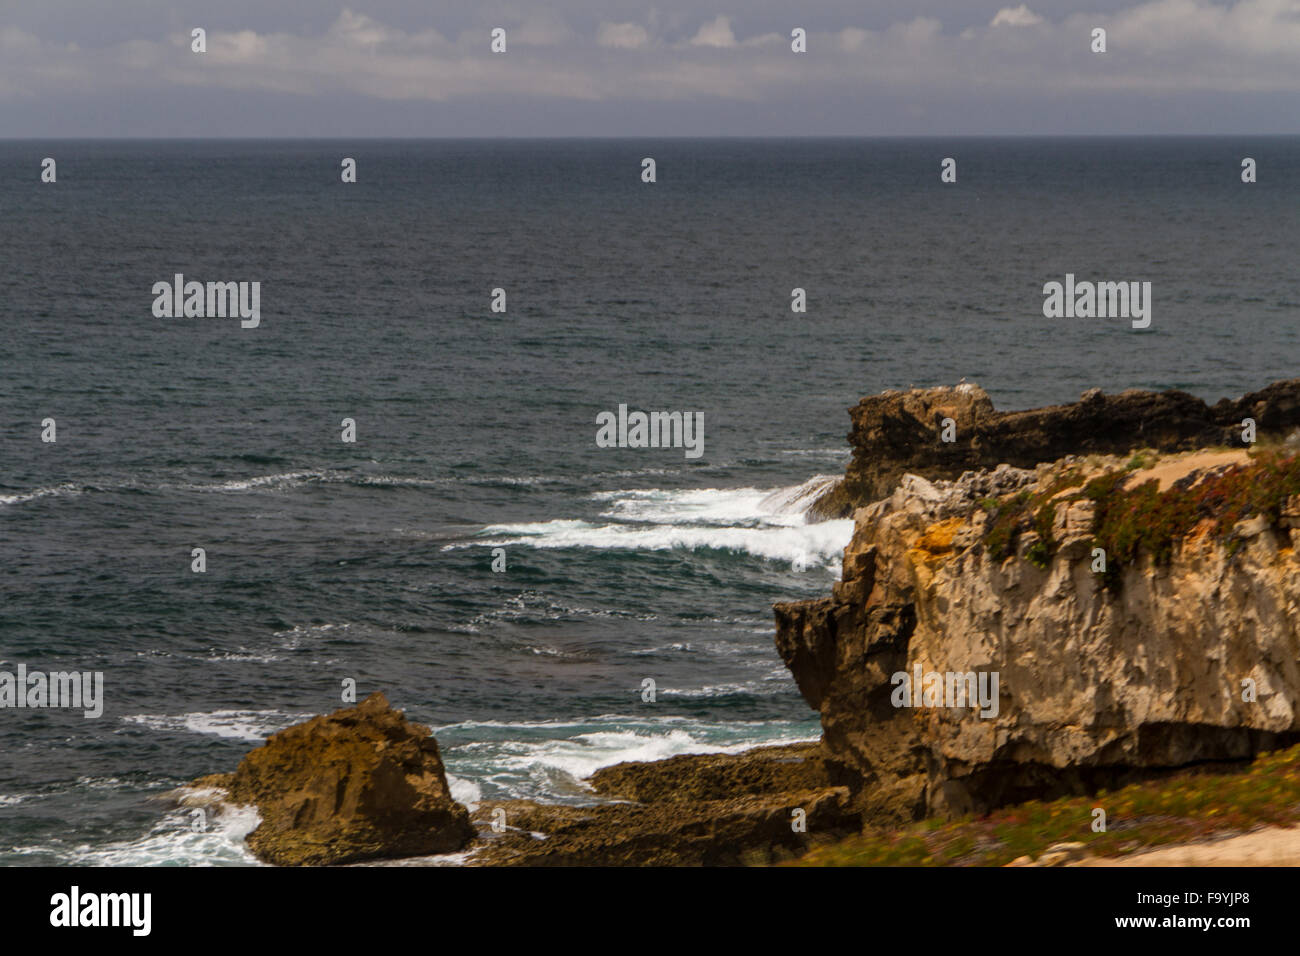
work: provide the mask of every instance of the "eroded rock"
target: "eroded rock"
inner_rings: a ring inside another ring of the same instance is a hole
[[[1204,761],[1238,760],[1300,740],[1300,567],[1290,530],[1300,510],[1289,497],[1272,509],[1229,524],[1223,539],[1196,525],[1158,562],[1148,553],[1097,574],[1094,544],[1099,502],[1056,492],[1063,475],[1077,470],[1080,478],[1133,468],[1132,484],[1171,470],[1182,476],[1157,494],[1171,495],[1225,473],[1222,463],[1198,471],[1200,458],[1129,463],[1128,456],[1074,456],[1089,444],[1086,431],[1068,446],[1063,433],[1038,445],[1044,453],[1069,447],[1071,455],[1057,463],[962,475],[955,481],[900,473],[884,496],[855,511],[855,534],[844,555],[842,578],[829,598],[776,604],[777,646],[808,703],[820,712],[832,775],[848,783],[871,823],[978,812],[1008,803],[1088,792]],[[895,706],[893,674],[996,672],[1000,676],[997,715],[984,719],[975,707]],[[1184,398],[1125,392],[1125,407],[1160,412],[1140,445],[1178,444],[1203,435],[1206,417]],[[1208,421],[1233,420],[1246,409],[1275,426],[1295,413],[1292,383],[1281,383],[1234,403],[1218,403]],[[1047,504],[999,555],[988,548],[998,504],[1028,494]],[[989,410],[977,393],[933,409],[974,420]],[[1042,410],[1020,414],[1022,423],[1060,419]],[[1133,434],[1111,427],[1106,442]],[[1091,396],[1082,406],[1107,405],[1105,397]],[[1197,507],[1215,508],[1213,496]]]
[[[827,515],[847,517],[856,509],[888,495],[907,472],[931,479],[954,479],[966,471],[985,471],[1003,463],[1026,469],[1070,455],[1120,454],[1139,447],[1165,452],[1223,445],[1241,447],[1242,420],[1254,418],[1260,439],[1281,438],[1300,424],[1300,379],[1279,382],[1235,400],[1224,399],[1212,406],[1186,392],[1129,390],[1109,396],[1096,389],[1088,390],[1078,402],[1023,411],[997,412],[986,392],[974,384],[890,392],[864,398],[849,411],[853,427],[848,437],[854,453],[841,489],[821,507]],[[956,441],[948,443],[939,440],[944,419],[953,420]]]
[[[739,754],[686,755],[653,762],[622,764],[596,772],[591,781],[598,793],[623,800],[587,806],[542,805],[531,801],[489,801],[478,806],[473,817],[483,830],[482,846],[469,861],[474,865],[582,866],[595,865],[644,866],[745,865],[771,863],[797,856],[819,843],[830,842],[861,830],[861,819],[846,787],[832,785],[819,743],[759,748]],[[504,832],[493,832],[492,824],[504,820]]]
[[[281,865],[317,865],[452,852],[463,848],[475,834],[466,809],[452,799],[436,742],[429,727],[410,721],[390,707],[383,693],[374,693],[359,704],[272,734],[265,745],[247,754],[233,774],[204,777],[195,785],[223,787],[232,803],[256,805],[263,822],[247,838],[248,847],[263,861]]]

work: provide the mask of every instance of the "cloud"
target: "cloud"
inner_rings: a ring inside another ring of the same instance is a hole
[[[1114,92],[1141,94],[1264,93],[1300,95],[1300,0],[1149,0],[1104,15],[1076,14],[1054,23],[1021,6],[1001,8],[988,25],[947,32],[935,17],[916,17],[872,30],[855,24],[809,33],[807,54],[793,54],[782,34],[765,33],[738,40],[727,15],[702,24],[691,39],[672,45],[656,41],[660,23],[588,21],[581,29],[543,18],[502,19],[509,32],[509,53],[489,53],[487,25],[446,37],[416,18],[403,29],[347,8],[317,33],[208,29],[208,54],[190,53],[188,27],[165,36],[76,48],[14,27],[0,27],[0,101],[58,94],[91,103],[107,97],[120,104],[170,88],[276,92],[319,98],[344,93],[380,99],[441,102],[497,97],[613,102],[670,102],[722,98],[772,104],[871,95],[934,105],[959,98],[996,108],[1001,103],[1035,99],[1054,111],[1067,98]],[[1101,58],[1087,49],[1092,27],[1107,27],[1110,53]],[[663,22],[663,31],[690,37],[688,22]]]
[[[689,41],[691,45],[698,46],[724,48],[735,46],[736,40],[728,17],[718,16],[713,22],[702,25],[696,35]]]
[[[251,31],[246,30],[238,32],[214,34],[208,48],[208,54],[215,62],[228,64],[233,63],[254,63],[265,58],[269,48],[267,39]]]
[[[871,36],[870,32],[861,28],[847,27],[838,32],[834,38],[838,47],[843,50],[850,52],[860,50]]]
[[[509,43],[539,46],[555,46],[576,41],[577,37],[565,23],[551,17],[535,14],[525,19],[521,24],[507,30]]]
[[[603,22],[598,26],[596,36],[599,46],[628,49],[635,49],[645,46],[649,41],[649,35],[646,29],[639,24],[631,22],[627,23],[613,23]]]
[[[396,36],[395,32],[388,29],[365,15],[357,14],[345,7],[330,29],[330,34],[342,42],[364,47],[369,47],[392,41]]]
[[[1007,26],[1030,26],[1043,23],[1044,19],[1030,10],[1024,3],[1014,8],[1003,8],[999,10],[990,22],[990,27]]]

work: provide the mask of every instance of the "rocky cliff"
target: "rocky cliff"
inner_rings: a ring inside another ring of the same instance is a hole
[[[1223,445],[1242,446],[1242,421],[1253,418],[1261,440],[1300,426],[1300,378],[1277,383],[1235,400],[1224,399],[1212,406],[1185,392],[1129,390],[1113,396],[1091,389],[1075,403],[1022,411],[997,412],[986,392],[975,385],[887,392],[864,398],[849,410],[852,428],[848,438],[854,454],[839,495],[832,498],[836,510],[846,517],[856,508],[889,495],[905,473],[952,480],[966,471],[990,469],[1001,463],[1027,468],[1072,454],[1119,454],[1138,447],[1167,452]],[[942,440],[945,419],[951,419],[951,441]]]
[[[1210,407],[1182,393],[1093,395],[1074,405],[998,416],[976,386],[877,396],[853,408],[855,456],[845,483],[859,506],[840,581],[828,598],[776,605],[777,646],[809,704],[820,711],[828,757],[870,819],[882,822],[985,810],[1004,803],[1096,789],[1194,762],[1243,758],[1300,739],[1300,561],[1294,552],[1300,519],[1300,455],[1276,440],[1296,421],[1300,382],[1292,381]],[[966,444],[941,448],[936,419],[953,418]],[[1261,445],[1242,445],[1244,418],[1256,419]],[[1178,450],[1227,445],[1214,451],[1128,455],[1131,448]]]

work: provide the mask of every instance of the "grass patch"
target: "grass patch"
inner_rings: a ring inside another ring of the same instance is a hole
[[[1020,534],[1028,530],[1036,531],[1040,537],[1029,550],[1025,558],[1040,567],[1045,567],[1053,552],[1052,528],[1056,503],[1052,500],[1063,491],[1079,484],[1083,478],[1079,468],[1071,468],[1051,482],[1045,490],[1035,494],[1026,488],[1004,501],[986,499],[980,503],[990,515],[990,521],[985,536],[985,545],[990,555],[1000,561],[1014,554]]]
[[[1281,511],[1289,497],[1300,493],[1300,454],[1274,451],[1258,454],[1250,464],[1235,466],[1192,484],[1178,482],[1162,493],[1154,479],[1131,488],[1124,487],[1126,473],[1114,472],[1090,481],[1082,493],[1097,502],[1096,545],[1105,549],[1107,557],[1107,584],[1117,584],[1119,569],[1135,562],[1144,551],[1158,564],[1170,561],[1178,543],[1203,521],[1209,521],[1209,534],[1232,555],[1243,543],[1233,537],[1233,528],[1243,519],[1262,514],[1273,526],[1280,521]]]
[[[1261,826],[1285,826],[1300,823],[1300,745],[1259,756],[1247,769],[1234,773],[1186,773],[1088,797],[1073,797],[1047,802],[1035,801],[1003,809],[979,818],[968,817],[948,822],[923,821],[892,830],[874,830],[813,851],[786,866],[1001,866],[1025,855],[1036,856],[1055,842],[1083,842],[1094,856],[1114,857],[1153,847],[1245,832]],[[1091,828],[1095,806],[1107,811],[1107,832],[1094,833]]]
[[[1155,464],[1158,459],[1158,455],[1152,450],[1146,449],[1134,453],[1130,459],[1126,464],[1124,470],[1129,472],[1151,468]]]
[[[1058,544],[1051,535],[1055,510],[1059,503],[1090,498],[1097,506],[1093,546],[1105,549],[1107,569],[1102,578],[1108,588],[1118,587],[1121,569],[1136,562],[1141,554],[1148,553],[1157,564],[1168,563],[1180,542],[1203,521],[1210,520],[1209,534],[1232,555],[1244,544],[1232,534],[1237,522],[1260,514],[1276,526],[1288,497],[1300,494],[1300,453],[1286,448],[1259,450],[1249,464],[1237,465],[1193,483],[1181,480],[1162,493],[1155,478],[1130,487],[1134,471],[1149,467],[1155,461],[1143,452],[1136,453],[1124,467],[1093,478],[1074,494],[1056,496],[1082,481],[1078,469],[1069,470],[1036,495],[1026,489],[1002,502],[981,501],[990,518],[984,541],[989,554],[999,562],[1016,553],[1019,535],[1032,530],[1038,537],[1026,552],[1025,559],[1041,569],[1048,565]]]

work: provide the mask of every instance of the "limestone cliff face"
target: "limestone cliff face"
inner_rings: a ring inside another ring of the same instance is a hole
[[[1249,487],[1246,465],[1186,456],[1149,461],[1125,475],[1125,459],[1092,456],[1026,470],[1004,466],[949,482],[905,475],[888,496],[855,511],[856,534],[845,552],[842,578],[829,598],[776,605],[777,646],[808,702],[821,713],[827,752],[872,820],[895,820],[978,811],[1014,801],[1088,790],[1198,761],[1238,759],[1300,739],[1300,562],[1295,552],[1300,496],[1274,505],[1263,499],[1225,534],[1211,533],[1223,492],[1214,484],[1198,511],[1184,513],[1197,488],[1230,471]],[[1123,506],[1078,489],[1098,474],[1123,475],[1113,488],[1136,488],[1163,473],[1161,493],[1143,500],[1152,511],[1135,522],[1163,520],[1163,507],[1193,526],[1158,557],[1140,550],[1104,574],[1097,569],[1101,509],[1111,506],[1111,523],[1125,533]],[[997,713],[989,718],[970,706],[897,706],[895,674],[913,674],[998,674]],[[1007,521],[1025,501],[1037,510]]]

